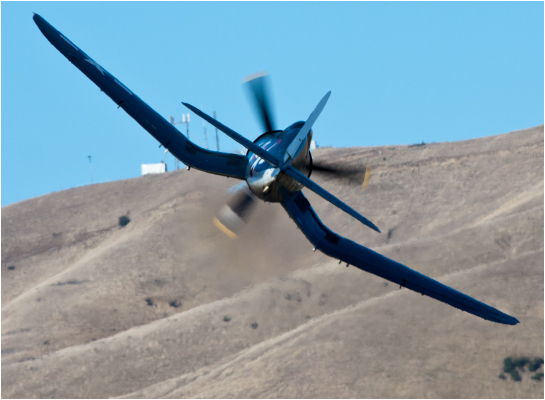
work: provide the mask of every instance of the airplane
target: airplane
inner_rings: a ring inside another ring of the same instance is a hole
[[[34,14],[33,19],[48,41],[150,134],[175,157],[188,166],[202,171],[245,181],[249,187],[236,204],[217,218],[216,224],[235,235],[227,224],[243,216],[252,196],[267,202],[280,203],[298,227],[317,250],[330,257],[376,275],[394,283],[490,321],[511,325],[519,323],[517,319],[475,299],[335,233],[324,225],[302,192],[303,188],[309,189],[370,228],[380,233],[379,229],[373,223],[310,179],[313,167],[310,145],[313,133],[312,127],[329,99],[331,92],[326,93],[306,121],[296,122],[283,130],[275,129],[265,89],[266,81],[263,75],[251,77],[247,83],[254,97],[257,111],[266,131],[253,142],[188,103],[182,103],[190,110],[246,148],[246,155],[217,152],[201,148],[192,142],[124,85],[38,14]]]

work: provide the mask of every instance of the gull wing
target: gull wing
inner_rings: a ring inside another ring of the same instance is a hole
[[[34,14],[33,19],[41,31],[51,44],[92,81],[120,107],[167,149],[172,154],[186,165],[211,173],[241,179],[245,179],[247,160],[246,156],[212,151],[200,147],[190,141],[173,126],[107,71],[52,26],[38,14]]]
[[[327,228],[320,220],[301,191],[281,204],[307,238],[314,246],[325,254],[407,288],[438,300],[457,308],[480,317],[484,319],[503,324],[514,325],[518,323],[517,319],[472,298],[441,283],[377,253],[352,241],[338,235]]]

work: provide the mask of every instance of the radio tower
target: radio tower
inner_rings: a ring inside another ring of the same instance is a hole
[[[188,126],[190,119],[189,114],[182,114],[182,121],[178,121],[176,122],[174,117],[172,116],[170,116],[170,122],[172,125],[185,124],[186,124],[186,131],[188,139],[189,139],[189,131]],[[179,161],[175,156],[176,164],[176,169],[179,169]]]
[[[182,123],[185,124],[186,124],[186,135],[188,139],[190,139],[189,130],[188,126],[189,126],[190,119],[190,115],[189,113],[187,114],[183,114],[182,117]]]

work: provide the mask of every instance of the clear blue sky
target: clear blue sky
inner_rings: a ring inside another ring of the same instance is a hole
[[[32,11],[39,14],[168,120],[188,112],[180,103],[184,100],[209,113],[215,110],[220,121],[252,140],[261,133],[240,83],[245,76],[263,70],[270,74],[277,123],[282,129],[298,120],[305,120],[323,95],[331,89],[332,96],[314,128],[316,141],[322,146],[369,146],[465,140],[535,126],[544,123],[544,10],[542,2],[382,3],[319,3],[137,2],[1,2],[2,151],[1,206],[43,194],[91,183],[87,155],[92,155],[94,183],[140,176],[140,164],[166,161],[170,170],[174,167],[173,156],[165,155],[153,138],[120,109],[46,40],[32,20]],[[202,121],[192,114],[190,128],[192,139],[204,147]],[[220,150],[232,152],[241,147],[220,133]],[[211,149],[215,149],[214,129],[207,125]]]

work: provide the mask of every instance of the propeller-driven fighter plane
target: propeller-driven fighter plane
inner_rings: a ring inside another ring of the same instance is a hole
[[[106,70],[41,17],[35,13],[33,19],[41,31],[51,44],[148,132],[173,155],[188,166],[202,171],[246,181],[249,190],[217,216],[215,223],[225,231],[235,235],[237,219],[242,219],[254,196],[267,202],[280,203],[314,247],[329,256],[407,288],[443,302],[484,319],[500,323],[514,325],[518,323],[517,319],[434,280],[333,232],[322,223],[301,190],[306,188],[316,193],[370,228],[380,232],[374,224],[310,179],[313,168],[310,146],[312,135],[312,127],[329,99],[330,91],[323,97],[306,121],[296,122],[283,130],[276,130],[268,102],[265,76],[253,76],[247,83],[253,96],[265,132],[255,140],[251,141],[189,104],[183,103],[186,107],[242,145],[248,150],[246,155],[221,153],[204,149],[193,143]]]

